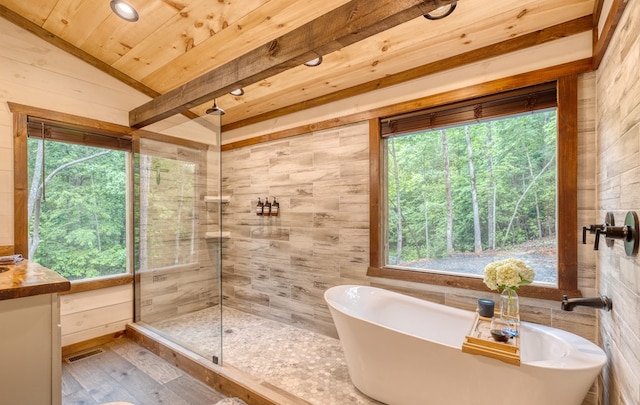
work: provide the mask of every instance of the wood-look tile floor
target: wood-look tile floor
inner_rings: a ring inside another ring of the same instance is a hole
[[[161,404],[182,405],[193,404],[198,405],[215,404],[227,397],[190,376],[139,345],[126,338],[122,338],[99,347],[104,352],[69,363],[63,359],[62,372],[62,405],[99,404],[120,401],[132,403],[136,405],[152,405]]]

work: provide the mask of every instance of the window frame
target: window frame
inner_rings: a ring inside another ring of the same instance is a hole
[[[105,135],[116,139],[120,138],[126,142],[131,142],[131,128],[106,122],[45,109],[8,102],[9,109],[13,114],[14,162],[14,245],[15,253],[22,254],[24,258],[28,260],[28,232],[27,203],[29,190],[28,185],[28,132],[29,118],[46,121],[79,130]],[[132,283],[133,279],[130,252],[126,272],[122,274],[106,276],[90,279],[83,279],[71,281],[71,290],[64,294],[74,293],[128,284]],[[129,212],[127,221],[131,223],[131,212]]]
[[[574,297],[581,296],[578,286],[577,247],[577,164],[578,142],[578,75],[571,75],[557,78],[557,125],[558,131],[557,152],[557,226],[558,288],[535,285],[522,286],[518,294],[522,296],[561,301],[564,294]],[[382,222],[386,220],[384,199],[385,194],[384,177],[385,157],[383,152],[380,119],[369,119],[370,154],[370,261],[367,276],[407,281],[435,285],[483,291],[491,291],[484,284],[482,278],[421,272],[394,268],[384,266],[384,238]],[[508,89],[498,87],[478,85],[453,93],[436,95],[422,103],[422,108],[459,102],[467,99],[491,95]],[[512,88],[530,86],[542,83],[534,79],[527,83],[523,83]],[[411,112],[410,107],[403,112]]]

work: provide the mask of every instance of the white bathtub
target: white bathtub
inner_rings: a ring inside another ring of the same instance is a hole
[[[606,362],[606,355],[598,346],[572,333],[540,325],[523,322],[521,329],[521,366],[515,366],[487,357],[463,353],[461,349],[464,338],[470,331],[475,316],[474,312],[458,309],[373,287],[347,285],[329,288],[325,294],[346,358],[350,377],[356,388],[370,397],[391,405],[426,405],[430,404],[491,405],[510,404],[527,405],[580,405],[592,384]]]

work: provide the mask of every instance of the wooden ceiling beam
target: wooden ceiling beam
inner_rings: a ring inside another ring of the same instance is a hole
[[[594,67],[593,65],[594,70],[598,69],[609,45],[613,37],[615,31],[621,19],[629,0],[613,0],[602,30],[602,32],[598,32],[598,24],[603,10],[601,5],[596,10],[598,20],[594,20],[593,54]]]
[[[140,128],[202,104],[240,87],[244,87],[287,70],[319,56],[325,55],[415,18],[419,17],[443,6],[450,4],[454,0],[353,0],[286,34],[235,59],[136,108],[129,113],[129,122],[132,127]]]

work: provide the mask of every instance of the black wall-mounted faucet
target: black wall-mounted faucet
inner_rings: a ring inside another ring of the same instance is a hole
[[[607,228],[615,225],[615,220],[613,212],[607,212],[605,216],[604,224],[594,224],[587,227],[583,227],[582,232],[582,243],[585,244],[587,243],[587,231],[591,234],[596,234],[596,239],[594,245],[594,250],[599,250],[599,237]],[[614,239],[605,239],[606,243],[608,247],[613,247],[614,243]]]
[[[577,306],[585,306],[594,308],[603,309],[607,311],[611,311],[612,307],[612,302],[610,298],[604,295],[599,297],[587,298],[570,298],[566,295],[563,295],[563,300],[561,304],[561,308],[566,311],[573,311],[573,308]]]
[[[624,226],[614,226],[615,222],[613,213],[607,212],[605,219],[605,223],[601,225],[592,225],[583,227],[583,244],[586,244],[586,236],[587,232],[595,235],[594,250],[599,250],[599,243],[601,235],[605,237],[605,241],[608,247],[613,247],[615,240],[621,240],[624,245],[625,251],[628,256],[635,256],[638,252],[640,241],[640,236],[639,232],[640,228],[638,216],[635,212],[630,211],[626,214]]]
[[[605,226],[604,229],[596,229],[595,233],[596,237],[595,236],[594,250],[598,250],[599,246],[599,240],[601,235],[604,235],[607,241],[621,240],[626,241],[632,240],[633,236],[632,230],[628,226],[623,226],[618,227],[614,226]]]
[[[603,232],[606,227],[607,226],[605,224],[599,225],[592,224],[594,225],[589,225],[587,228],[586,226],[582,228],[582,243],[585,244],[587,243],[586,238],[587,240],[587,231],[591,234],[596,234],[597,231]]]

